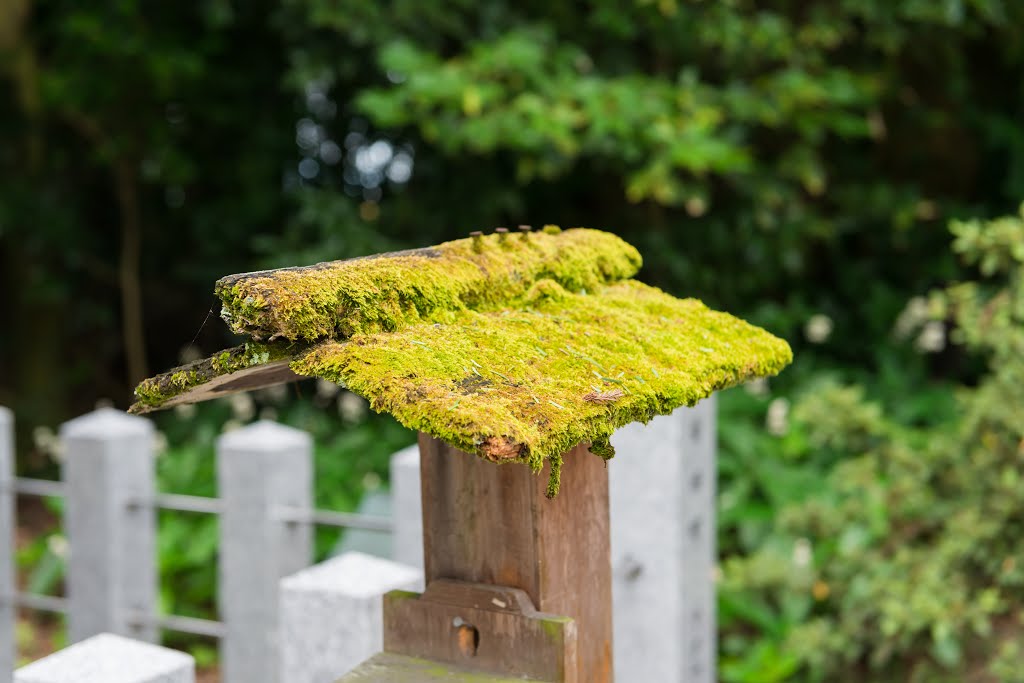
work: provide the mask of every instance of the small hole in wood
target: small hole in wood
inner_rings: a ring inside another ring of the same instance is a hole
[[[458,648],[460,652],[463,656],[468,658],[476,655],[479,645],[479,632],[474,626],[466,622],[460,617],[455,617],[452,623],[456,630],[456,636]]]

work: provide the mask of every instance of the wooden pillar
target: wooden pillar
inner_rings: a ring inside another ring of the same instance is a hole
[[[548,467],[538,476],[521,464],[497,465],[465,453],[421,433],[419,441],[421,453],[425,575],[429,594],[432,581],[449,580],[516,588],[526,592],[538,612],[569,617],[576,622],[578,674],[573,678],[581,683],[612,683],[612,579],[610,553],[608,472],[605,462],[580,445],[564,454],[560,493],[553,500],[545,497]]]

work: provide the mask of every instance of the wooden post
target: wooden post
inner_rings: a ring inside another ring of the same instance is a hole
[[[581,445],[564,454],[561,491],[555,499],[546,499],[547,469],[538,476],[520,464],[496,465],[458,450],[434,438],[421,434],[419,441],[421,452],[425,574],[428,594],[434,581],[449,580],[522,589],[539,612],[571,618],[576,624],[578,669],[573,679],[583,683],[612,683],[612,580],[610,555],[608,471],[604,462]],[[517,644],[511,640],[503,646],[516,649]],[[520,657],[530,658],[530,651],[521,651]]]

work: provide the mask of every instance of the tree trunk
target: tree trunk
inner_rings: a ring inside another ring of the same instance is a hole
[[[139,203],[140,190],[137,173],[137,165],[123,157],[115,162],[115,182],[120,214],[121,247],[119,267],[119,278],[122,306],[122,322],[123,340],[129,385],[133,386],[148,376],[144,330],[144,320],[140,277],[141,239],[141,215]]]

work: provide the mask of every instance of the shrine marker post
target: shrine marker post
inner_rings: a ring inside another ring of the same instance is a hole
[[[693,299],[681,300],[631,279],[642,263],[638,250],[611,234],[593,230],[522,227],[514,237],[504,228],[427,248],[330,263],[227,276],[216,283],[225,322],[252,341],[142,382],[133,412],[144,412],[310,377],[339,384],[367,398],[376,410],[389,413],[420,434],[425,589],[422,594],[394,590],[384,598],[384,650],[342,678],[343,683],[456,680],[491,681],[533,680],[554,683],[612,683],[612,590],[607,459],[615,454],[609,437],[618,428],[696,403],[721,388],[777,373],[793,359],[789,345],[765,331]]]

